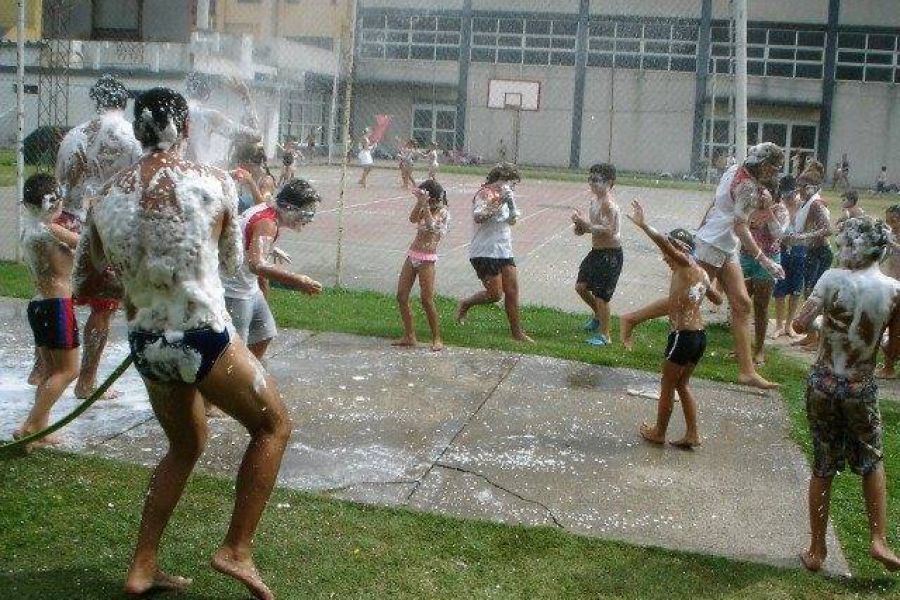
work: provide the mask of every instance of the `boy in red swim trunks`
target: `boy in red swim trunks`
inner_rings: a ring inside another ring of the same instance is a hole
[[[26,261],[37,293],[27,308],[29,322],[35,338],[35,345],[43,367],[38,377],[34,406],[22,426],[13,433],[17,439],[48,427],[50,410],[65,390],[78,377],[79,337],[72,299],[71,280],[74,251],[79,237],[54,221],[61,213],[62,201],[55,178],[46,174],[36,174],[29,178],[24,187],[25,225],[22,232],[22,243]],[[58,441],[51,436],[28,445],[28,451],[40,445],[54,444]]]

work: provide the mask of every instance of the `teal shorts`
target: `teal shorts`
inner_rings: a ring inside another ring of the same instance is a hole
[[[774,279],[762,266],[759,261],[748,255],[740,254],[740,263],[745,279],[767,281],[774,281]],[[768,256],[771,260],[777,264],[781,264],[781,258],[780,253]]]

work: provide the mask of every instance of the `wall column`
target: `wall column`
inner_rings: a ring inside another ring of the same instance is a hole
[[[828,170],[829,160],[831,129],[833,114],[833,106],[836,84],[835,77],[837,46],[837,33],[840,11],[840,0],[829,0],[828,19],[826,35],[822,103],[818,135],[818,158]]]
[[[575,81],[573,100],[571,138],[570,157],[569,166],[571,170],[580,168],[583,116],[588,52],[590,0],[580,0],[576,46]]]
[[[695,88],[695,98],[691,156],[691,172],[698,173],[703,152],[704,136],[705,107],[707,100],[707,87],[711,49],[712,0],[703,0],[701,7]]]
[[[465,0],[461,16],[461,31],[458,81],[457,88],[457,109],[455,142],[457,150],[465,150],[465,139],[468,93],[468,79],[470,63],[470,54],[472,27],[472,0]]]

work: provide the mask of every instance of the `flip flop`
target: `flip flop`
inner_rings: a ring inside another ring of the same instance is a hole
[[[609,345],[610,343],[609,339],[605,336],[601,334],[598,334],[586,340],[586,344],[587,343],[591,345],[600,347]]]
[[[595,318],[590,318],[585,322],[583,326],[583,330],[587,332],[594,332],[598,330],[600,326],[600,322]]]

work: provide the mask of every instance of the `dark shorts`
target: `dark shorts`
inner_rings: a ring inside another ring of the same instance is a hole
[[[819,477],[831,477],[848,463],[853,472],[864,476],[875,470],[883,459],[882,424],[877,398],[877,385],[873,377],[857,382],[850,382],[844,377],[838,376],[821,367],[813,367],[809,374],[806,398],[807,417],[813,442],[813,474]]]
[[[805,280],[805,289],[807,297],[811,293],[816,284],[824,272],[831,268],[833,260],[833,254],[829,246],[825,245],[824,246],[812,247],[808,248],[806,259]]]
[[[695,330],[693,331],[674,331],[669,334],[665,355],[666,360],[680,366],[697,365],[704,354],[706,347],[706,334],[704,330]]]
[[[621,248],[612,248],[598,249],[594,248],[588,253],[581,263],[578,274],[577,283],[585,283],[594,296],[606,302],[610,301],[615,291],[623,266],[623,252]]]
[[[782,249],[781,258],[781,264],[785,272],[785,278],[777,281],[773,291],[774,298],[782,298],[789,295],[798,295],[803,291],[806,265],[807,249],[805,246],[786,246]]]
[[[146,379],[157,383],[194,385],[200,383],[207,376],[214,365],[231,343],[228,329],[218,332],[209,327],[163,334],[136,330],[130,331],[128,337],[131,354],[138,372]]]
[[[503,267],[510,266],[515,266],[515,258],[506,258],[477,257],[469,259],[479,279],[482,280],[499,275]]]
[[[28,320],[34,336],[36,346],[56,350],[67,350],[79,348],[79,333],[75,315],[73,302],[71,298],[53,298],[32,301],[28,304],[27,311]]]

